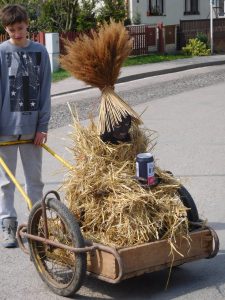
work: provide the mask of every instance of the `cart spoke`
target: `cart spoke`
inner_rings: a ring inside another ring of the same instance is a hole
[[[58,248],[54,246],[46,245],[39,241],[32,241],[35,246],[39,260],[41,261],[42,265],[51,278],[53,280],[57,282],[57,284],[68,284],[72,280],[75,268],[75,254],[65,249]],[[46,212],[47,219],[48,237],[51,241],[63,244],[63,245],[72,246],[72,239],[71,234],[67,231],[66,226],[59,216],[55,211],[47,209]],[[40,213],[38,222],[36,224],[36,231],[39,237],[45,237],[44,222],[42,215]]]

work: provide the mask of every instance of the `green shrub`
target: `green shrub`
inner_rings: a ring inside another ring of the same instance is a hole
[[[199,32],[196,36],[197,39],[207,45],[207,47],[209,47],[208,38],[208,37],[205,33]]]
[[[189,40],[186,46],[182,48],[183,53],[186,55],[199,56],[205,56],[210,55],[210,50],[205,43],[201,42],[199,39],[195,38],[196,39],[189,39]]]

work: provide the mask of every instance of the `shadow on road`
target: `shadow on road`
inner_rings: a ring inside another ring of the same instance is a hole
[[[110,284],[90,277],[89,276],[84,284],[84,288],[101,295],[107,295],[107,297],[94,297],[93,293],[92,296],[83,296],[78,294],[74,295],[73,299],[87,300],[112,299],[142,300],[153,299],[173,299],[177,297],[183,296],[189,293],[206,288],[214,287],[221,293],[219,287],[225,283],[224,263],[225,261],[225,250],[221,250],[215,258],[209,260],[205,259],[196,262],[188,263],[173,269],[168,289],[166,291],[165,288],[169,270],[165,270],[148,274],[138,277],[126,280],[116,285]],[[225,294],[220,296],[225,297]]]

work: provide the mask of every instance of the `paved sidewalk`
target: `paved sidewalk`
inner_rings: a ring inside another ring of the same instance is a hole
[[[225,64],[225,55],[212,55],[214,56],[200,57],[196,57],[184,59],[181,59],[165,62],[156,63],[140,65],[125,67],[122,68],[120,76],[118,82],[124,82],[143,78],[153,76],[176,72],[202,67],[213,65],[218,65]],[[51,94],[52,96],[61,95],[73,92],[91,88],[83,82],[71,77],[68,78],[63,80],[52,84]]]

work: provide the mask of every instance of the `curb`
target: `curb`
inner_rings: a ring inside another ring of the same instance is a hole
[[[149,77],[157,76],[162,75],[188,70],[203,67],[218,65],[222,65],[225,64],[225,60],[220,60],[222,61],[213,61],[207,62],[197,63],[190,65],[186,65],[178,67],[176,67],[154,71],[142,73],[126,76],[123,77],[118,79],[116,83],[122,83],[134,80],[143,79]],[[51,94],[51,97],[53,97],[71,94],[77,92],[88,90],[94,88],[92,87],[83,87],[85,88],[81,88],[64,92],[53,94]]]

